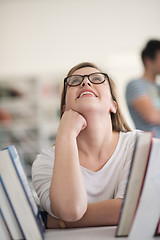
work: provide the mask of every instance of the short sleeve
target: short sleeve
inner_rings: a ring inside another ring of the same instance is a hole
[[[54,159],[54,148],[51,148],[47,150],[43,150],[41,154],[38,154],[37,157],[32,166],[32,179],[33,185],[38,196],[40,200],[40,204],[43,210],[47,212],[52,216],[55,217],[51,211],[50,206],[50,204],[49,191],[52,178],[53,169]]]
[[[145,82],[143,80],[139,79],[140,80],[133,80],[130,82],[128,84],[126,88],[126,96],[127,104],[130,105],[131,105],[134,100],[142,96],[147,94],[147,88]]]

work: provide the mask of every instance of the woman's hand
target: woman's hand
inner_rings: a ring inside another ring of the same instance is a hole
[[[86,120],[85,119],[82,115],[75,111],[71,109],[69,111],[65,111],[60,122],[60,125],[58,131],[58,136],[62,134],[63,136],[66,135],[67,135],[67,138],[70,135],[75,137],[76,138],[81,131],[86,128],[87,124]]]

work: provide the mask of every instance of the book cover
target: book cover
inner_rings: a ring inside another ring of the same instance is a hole
[[[11,236],[7,225],[1,210],[1,207],[0,210],[0,239],[3,240],[10,240],[11,238]]]
[[[156,229],[155,236],[160,236],[160,218]]]
[[[20,180],[23,188],[26,194],[26,196],[33,212],[34,216],[36,217],[39,228],[42,233],[42,235],[45,229],[44,224],[37,206],[31,191],[28,180],[26,176],[25,172],[23,168],[20,160],[16,149],[14,145],[8,147],[8,150],[13,162],[15,169]]]
[[[1,211],[2,213],[8,228],[11,235],[13,239],[18,239],[16,240],[24,239],[24,236],[18,220],[17,218],[14,210],[8,195],[5,187],[1,175],[0,178],[0,205]]]

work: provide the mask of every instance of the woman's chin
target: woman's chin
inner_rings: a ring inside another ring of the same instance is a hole
[[[100,107],[93,105],[92,107],[90,104],[90,106],[86,104],[86,106],[84,106],[77,108],[78,109],[74,111],[76,111],[83,116],[85,116],[89,114],[94,114],[98,113],[99,114],[102,110],[101,111]],[[103,112],[104,114],[104,109]]]

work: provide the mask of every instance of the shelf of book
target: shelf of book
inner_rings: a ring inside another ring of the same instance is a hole
[[[44,148],[48,146],[53,145],[57,131],[59,123],[60,90],[61,92],[60,80],[54,79],[54,77],[46,75],[47,76],[27,77],[18,77],[6,78],[0,79],[0,147],[1,149],[13,144],[15,145],[19,153],[20,157],[24,164],[27,170],[28,177],[30,177],[30,172],[31,165],[35,158],[37,153],[38,153]]]

